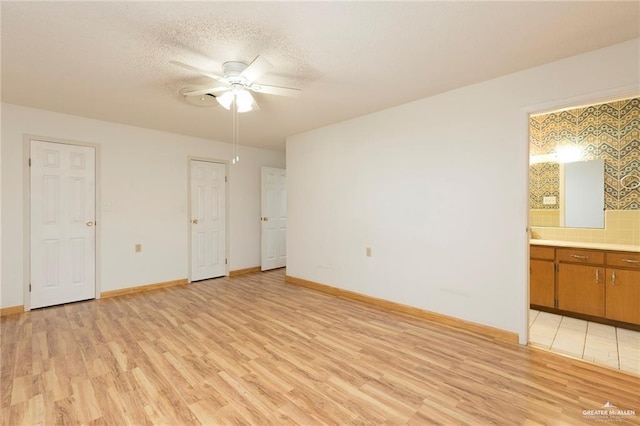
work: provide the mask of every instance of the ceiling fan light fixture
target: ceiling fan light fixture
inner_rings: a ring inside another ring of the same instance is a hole
[[[235,97],[237,105],[237,112],[240,113],[251,111],[253,108],[253,99],[250,93],[246,90],[242,89],[236,90],[235,89],[226,92],[216,98],[219,104],[225,109],[230,110]]]
[[[224,108],[228,110],[232,109],[231,108],[231,105],[233,101],[233,94],[231,91],[227,91],[221,95],[216,97],[217,102]]]
[[[187,98],[199,96],[200,102],[211,101],[214,96],[217,102],[224,108],[232,112],[232,164],[237,164],[240,159],[239,153],[238,114],[260,108],[249,91],[282,96],[299,96],[299,89],[258,84],[253,84],[256,80],[270,70],[273,66],[267,59],[258,55],[249,65],[235,61],[225,62],[223,66],[224,76],[219,76],[178,61],[171,61],[171,63],[193,72],[203,75],[223,84],[223,87],[215,86],[202,89],[180,92]],[[211,95],[209,99],[200,95]]]
[[[253,110],[253,98],[250,93],[246,90],[243,89],[236,92],[236,100],[238,107],[238,112],[245,112]]]

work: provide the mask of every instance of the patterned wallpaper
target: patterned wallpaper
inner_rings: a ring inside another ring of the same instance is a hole
[[[605,209],[610,210],[631,210],[640,209],[640,186],[633,184],[626,188],[620,182],[622,178],[634,176],[640,177],[640,97],[633,98],[534,116],[530,117],[530,154],[536,155],[555,153],[558,148],[564,146],[578,146],[583,150],[585,160],[605,159]],[[558,205],[542,205],[542,196],[559,196],[557,171],[558,165],[551,163],[541,163],[530,166],[530,205],[532,209],[557,209]],[[630,177],[624,183],[632,183]]]
[[[559,193],[559,163],[539,163],[530,165],[530,209],[559,209],[560,196]],[[543,197],[556,196],[557,204],[543,205]]]

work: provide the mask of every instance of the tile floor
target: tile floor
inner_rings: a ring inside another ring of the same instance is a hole
[[[529,318],[530,332],[529,341],[532,346],[539,347],[615,368],[628,372],[640,375],[640,332],[572,318],[531,309]]]

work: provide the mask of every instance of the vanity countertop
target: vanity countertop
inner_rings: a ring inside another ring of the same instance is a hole
[[[594,249],[618,251],[635,252],[640,252],[640,246],[636,245],[617,244],[605,243],[579,242],[553,240],[531,239],[530,244],[534,245],[575,248]]]

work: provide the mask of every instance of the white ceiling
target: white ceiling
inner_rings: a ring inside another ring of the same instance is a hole
[[[269,59],[275,67],[258,82],[300,88],[303,95],[297,99],[255,94],[261,110],[240,115],[240,144],[282,150],[287,136],[616,43],[640,36],[640,1],[621,2],[271,2],[1,2],[2,64],[2,101],[93,118],[217,140],[231,141],[231,114],[219,106],[201,107],[190,105],[177,92],[184,86],[213,82],[169,63],[175,59],[221,75],[222,62],[236,60],[248,63],[259,53]]]

